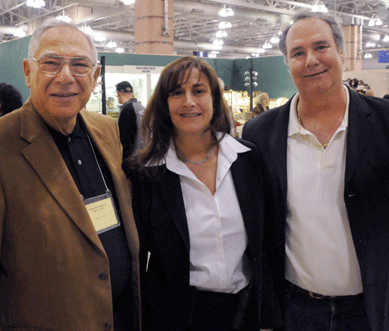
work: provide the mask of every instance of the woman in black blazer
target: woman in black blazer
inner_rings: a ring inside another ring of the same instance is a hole
[[[132,182],[133,194],[133,206],[141,243],[141,267],[143,314],[143,330],[150,331],[215,331],[271,329],[280,325],[278,305],[274,298],[269,268],[262,249],[265,208],[259,157],[255,145],[237,140],[228,135],[231,126],[226,105],[214,70],[204,61],[191,57],[184,57],[169,64],[162,72],[155,90],[146,110],[142,124],[142,130],[149,143],[139,154],[137,158],[125,161],[125,168]]]

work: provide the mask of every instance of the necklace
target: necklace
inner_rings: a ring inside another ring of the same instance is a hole
[[[183,161],[182,162],[191,164],[196,165],[200,165],[207,162],[210,158],[214,149],[215,145],[209,150],[209,151],[207,155],[203,160],[197,161],[193,161],[186,158],[176,149],[176,154],[179,160]]]
[[[319,144],[313,141],[312,141],[306,137],[306,136],[301,133],[301,129],[302,125],[301,119],[300,117],[298,107],[299,109],[299,105],[297,105],[296,110],[298,119],[299,127],[299,131],[298,133],[300,136],[301,137],[310,144],[316,147],[321,148],[326,148],[329,144],[330,143],[324,144]]]

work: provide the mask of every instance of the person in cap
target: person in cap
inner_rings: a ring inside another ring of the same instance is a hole
[[[120,134],[120,138],[123,148],[123,160],[131,156],[139,150],[143,148],[143,141],[140,128],[140,124],[143,117],[144,111],[145,108],[140,104],[134,96],[132,85],[128,81],[123,81],[116,85],[116,91],[118,100],[121,105],[118,117],[118,122]]]

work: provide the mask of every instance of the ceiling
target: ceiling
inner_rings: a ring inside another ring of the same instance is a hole
[[[223,58],[240,58],[250,56],[280,31],[281,27],[289,22],[291,15],[295,12],[302,9],[310,10],[317,0],[175,0],[173,4],[174,14],[174,46],[175,54],[182,55],[191,55],[193,51],[206,51],[210,53],[213,49],[213,45],[220,21],[229,21],[233,27],[224,30],[229,34],[223,38],[224,44],[216,57]],[[16,38],[13,34],[16,28],[22,28],[28,35],[39,25],[42,20],[48,17],[66,14],[81,26],[88,25],[95,31],[100,32],[107,40],[103,42],[96,42],[99,51],[113,51],[105,46],[109,40],[113,40],[127,52],[134,53],[134,5],[124,5],[120,0],[82,0],[78,1],[56,0],[45,0],[45,7],[38,9],[27,6],[27,0],[0,0],[0,42],[5,42]],[[343,25],[355,24],[361,26],[362,32],[362,52],[389,49],[389,42],[383,42],[384,35],[389,34],[389,0],[321,0],[327,9],[336,16],[339,22]],[[218,13],[225,5],[233,10],[235,15],[226,19],[221,18]],[[272,49],[268,49],[261,56],[270,56],[280,54],[275,44]],[[379,26],[368,26],[370,18],[380,18],[383,23]],[[377,44],[371,48],[364,46],[368,42]]]

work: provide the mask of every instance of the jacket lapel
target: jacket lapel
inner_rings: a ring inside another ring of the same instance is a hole
[[[30,102],[28,103],[21,119],[21,138],[30,143],[26,148],[21,151],[25,158],[34,169],[47,189],[50,191],[54,198],[81,231],[97,246],[103,251],[102,245],[91,222],[85,222],[89,217],[81,197],[69,171],[59,151],[46,126]]]
[[[166,169],[165,173],[162,177],[158,182],[158,186],[162,197],[170,216],[186,246],[188,253],[190,248],[189,233],[185,209],[179,177],[179,176],[173,173]]]
[[[287,190],[287,142],[288,132],[289,114],[291,101],[283,106],[271,122],[267,134],[268,140],[268,144],[269,152],[277,173],[284,198],[286,198]]]
[[[363,99],[358,96],[357,92],[349,90],[350,94],[349,117],[347,140],[347,146],[345,180],[345,184],[347,184],[351,178],[360,160],[373,129],[373,125],[370,118],[371,110],[366,104]]]
[[[252,256],[255,256],[260,250],[262,231],[257,231],[263,226],[257,222],[264,218],[260,213],[264,213],[264,209],[259,207],[263,204],[263,192],[258,188],[261,188],[261,182],[256,178],[255,169],[259,169],[259,165],[253,164],[250,160],[246,158],[249,153],[239,153],[238,157],[231,167],[231,171],[237,196],[248,238],[249,245]]]

